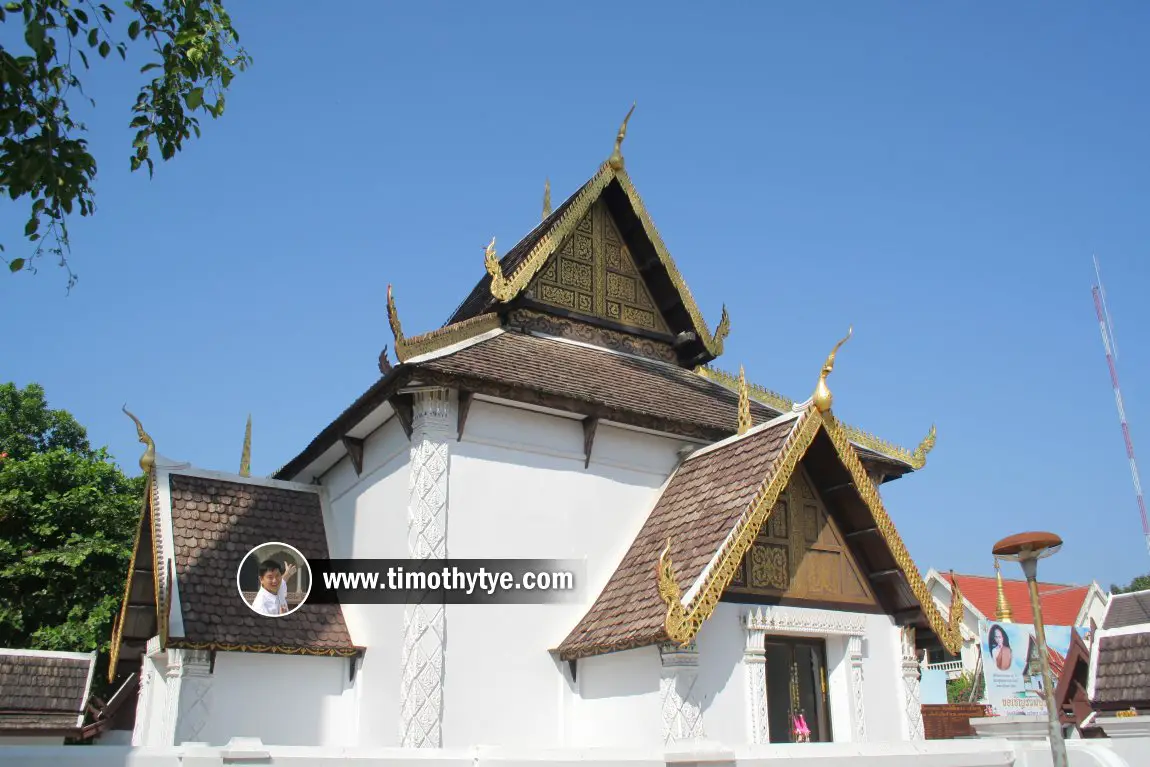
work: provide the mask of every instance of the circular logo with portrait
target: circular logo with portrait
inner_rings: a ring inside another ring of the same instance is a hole
[[[281,542],[268,542],[254,548],[241,561],[237,574],[237,585],[240,596],[248,608],[260,615],[268,617],[282,617],[293,613],[306,602],[312,586],[312,572],[306,559],[299,550],[289,544]]]

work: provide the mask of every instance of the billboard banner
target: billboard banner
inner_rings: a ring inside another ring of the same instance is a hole
[[[986,698],[995,715],[1046,715],[1041,664],[1034,625],[1003,622],[984,622],[980,627],[980,635]],[[1060,677],[1071,642],[1071,632],[1076,631],[1085,639],[1086,630],[1065,626],[1045,626],[1045,632],[1052,677],[1055,685]]]

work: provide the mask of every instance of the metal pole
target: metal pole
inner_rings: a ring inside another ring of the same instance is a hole
[[[1050,665],[1036,577],[1037,559],[1029,558],[1021,561],[1028,583],[1031,603],[1043,677],[1044,695],[1046,701],[1049,719],[1048,728],[1054,767],[1068,767],[1068,759],[1055,697],[1055,691]]]

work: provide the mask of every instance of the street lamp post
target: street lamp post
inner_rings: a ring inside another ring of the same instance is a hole
[[[1027,532],[1010,536],[998,542],[993,549],[993,554],[1001,558],[1020,562],[1028,584],[1043,677],[1044,696],[1047,703],[1049,735],[1054,767],[1068,767],[1068,759],[1055,697],[1055,687],[1051,671],[1037,583],[1037,560],[1055,554],[1061,547],[1062,541],[1057,535],[1046,532]]]

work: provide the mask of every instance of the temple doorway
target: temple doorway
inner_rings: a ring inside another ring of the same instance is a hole
[[[767,637],[765,645],[766,655],[767,704],[770,743],[815,742],[830,742],[832,738],[827,681],[825,642],[821,639],[801,638]],[[803,722],[810,734],[803,734]]]

